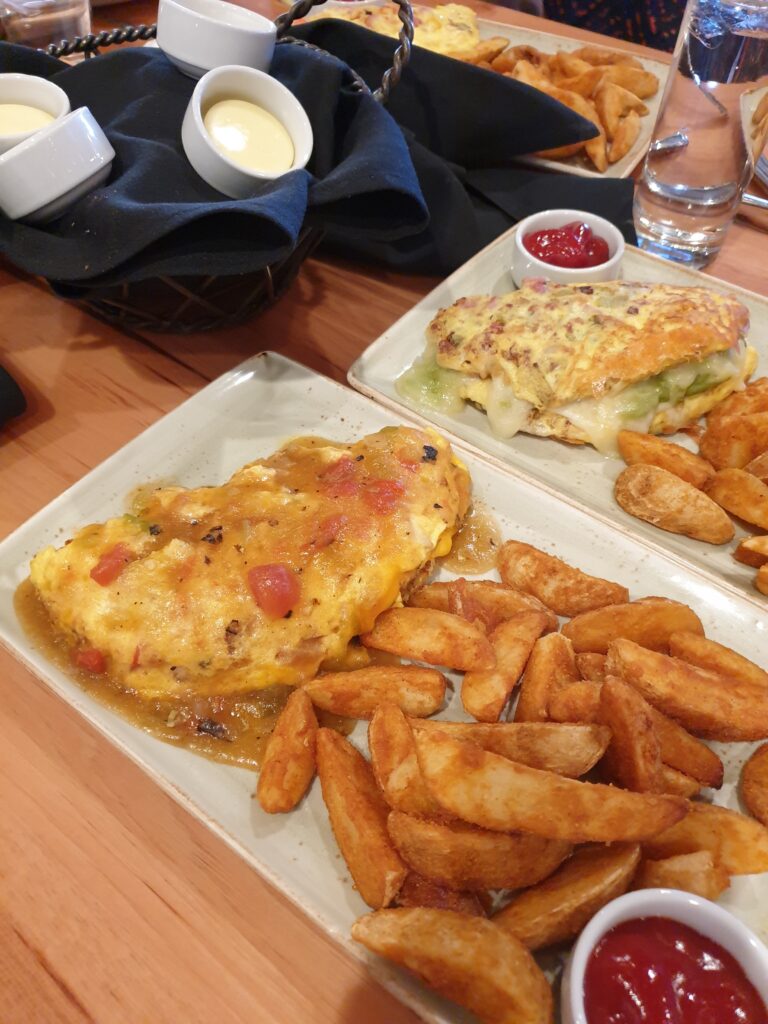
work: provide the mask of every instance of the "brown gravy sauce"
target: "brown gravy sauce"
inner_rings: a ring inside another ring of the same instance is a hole
[[[440,564],[450,571],[459,574],[480,574],[496,567],[498,552],[502,542],[501,532],[493,515],[479,502],[475,502],[465,517],[461,527],[455,538],[450,552],[440,560]]]
[[[88,694],[135,726],[166,742],[180,746],[217,761],[252,769],[259,767],[270,735],[291,690],[288,686],[275,686],[237,697],[195,697],[167,700],[142,698],[136,691],[125,690],[106,674],[97,675],[77,668],[72,662],[72,647],[56,628],[28,578],[16,590],[14,601],[16,614],[28,637],[43,655],[71,678]],[[354,725],[354,721],[316,709],[320,725],[333,728],[347,735]]]

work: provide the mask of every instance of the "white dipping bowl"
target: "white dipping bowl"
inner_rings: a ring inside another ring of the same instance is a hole
[[[575,945],[564,973],[561,990],[561,1011],[563,1024],[591,1024],[586,1015],[584,1003],[584,976],[587,963],[595,947],[605,934],[621,922],[644,917],[665,917],[686,925],[720,945],[738,961],[747,977],[768,1007],[768,948],[738,919],[727,910],[708,900],[682,891],[667,889],[645,889],[626,894],[610,902],[597,913],[585,927]]]
[[[198,79],[211,69],[231,65],[242,65],[268,72],[275,46],[276,27],[270,20],[255,12],[222,0],[160,0],[157,19],[157,44],[171,61],[185,74]]]
[[[554,209],[531,215],[520,222],[514,234],[511,271],[514,282],[519,287],[525,278],[544,278],[558,284],[588,283],[612,280],[620,277],[620,266],[626,245],[620,231],[609,221],[599,216],[583,211],[571,209]],[[523,244],[524,235],[537,231],[562,227],[574,221],[579,221],[587,224],[595,234],[604,238],[608,244],[609,258],[606,262],[594,267],[572,269],[552,265],[539,259],[528,251]]]
[[[88,108],[81,107],[49,125],[0,156],[0,209],[9,218],[35,224],[44,223],[58,217],[73,203],[105,181],[109,174],[115,154],[111,145]]]
[[[281,122],[291,137],[294,148],[294,161],[288,171],[305,167],[311,155],[313,146],[313,132],[307,115],[300,103],[286,87],[265,73],[246,67],[228,66],[210,71],[198,82],[186,110],[182,126],[182,142],[185,153],[195,171],[213,188],[231,198],[246,198],[255,194],[264,182],[282,176],[274,173],[250,171],[232,161],[217,149],[204,124],[204,116],[213,104],[225,99],[239,99],[252,102],[265,109]]]
[[[60,119],[70,112],[70,102],[66,93],[52,82],[37,76],[18,73],[2,73],[0,77],[0,104],[22,104],[37,108],[49,114],[55,119]],[[4,153],[42,129],[38,129],[27,131],[0,135],[0,154]]]

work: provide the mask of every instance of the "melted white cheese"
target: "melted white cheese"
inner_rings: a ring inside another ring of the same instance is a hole
[[[510,384],[498,377],[493,377],[488,388],[486,399],[486,410],[490,426],[495,436],[505,439],[511,438],[521,430],[528,422],[533,407],[532,403],[519,399],[515,394]]]

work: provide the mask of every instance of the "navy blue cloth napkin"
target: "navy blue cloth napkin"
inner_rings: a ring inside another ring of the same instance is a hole
[[[26,401],[22,392],[17,383],[4,368],[0,365],[0,428],[7,421],[22,414],[26,408]]]

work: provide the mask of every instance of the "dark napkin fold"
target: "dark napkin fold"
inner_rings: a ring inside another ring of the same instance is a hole
[[[431,217],[425,229],[383,244],[373,238],[354,238],[332,227],[327,233],[323,245],[335,253],[380,262],[405,272],[450,273],[519,220],[537,211],[558,207],[581,209],[604,217],[616,225],[631,244],[636,241],[632,220],[633,184],[631,180],[546,172],[516,165],[516,157],[589,137],[589,122],[536,89],[493,72],[460,63],[415,46],[410,61],[387,106],[402,129]],[[396,42],[357,26],[326,18],[293,28],[296,36],[333,51],[374,86],[391,62]]]

